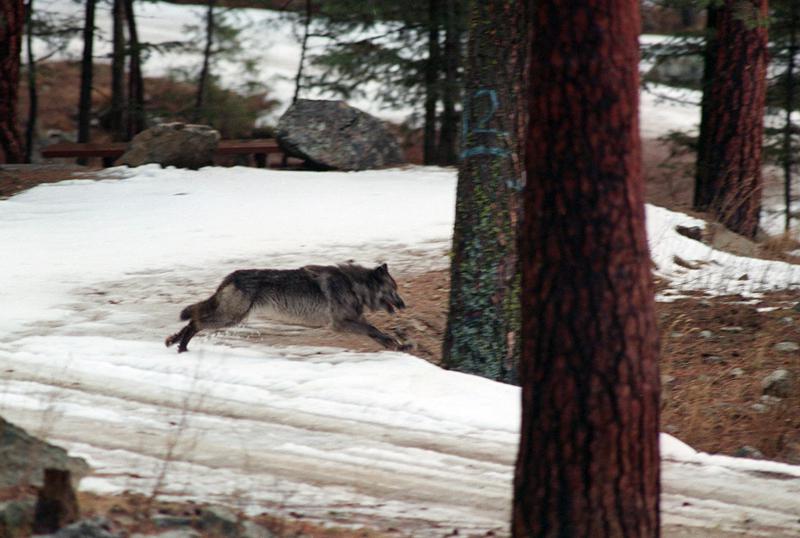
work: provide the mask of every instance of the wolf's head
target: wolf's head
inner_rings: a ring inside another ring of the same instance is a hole
[[[372,301],[372,310],[382,309],[390,313],[394,313],[396,309],[405,309],[405,304],[403,300],[397,292],[397,285],[395,281],[389,273],[387,264],[383,263],[371,271],[370,278],[370,287],[373,294]]]

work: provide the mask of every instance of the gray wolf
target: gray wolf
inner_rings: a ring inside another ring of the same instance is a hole
[[[406,306],[398,293],[396,281],[390,276],[386,263],[373,269],[350,263],[333,266],[319,266],[311,265],[291,270],[257,269],[238,270],[226,276],[210,298],[184,308],[179,319],[189,322],[185,327],[165,340],[167,348],[178,342],[178,353],[185,352],[192,337],[202,329],[219,329],[240,323],[253,309],[263,311],[268,318],[286,323],[317,327],[328,327],[338,331],[367,335],[389,349],[405,350],[409,348],[370,324],[364,317],[365,308],[373,311],[384,310],[391,313]]]

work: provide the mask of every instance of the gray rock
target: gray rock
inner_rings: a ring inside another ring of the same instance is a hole
[[[793,382],[790,373],[784,369],[779,369],[766,376],[762,381],[763,394],[783,398],[788,397],[791,393]]]
[[[769,410],[768,406],[762,403],[755,403],[751,405],[751,409],[752,409],[756,412],[761,414],[765,413]]]
[[[703,338],[708,338],[706,339],[713,337],[713,332],[709,330],[703,330],[699,332],[699,336]]]
[[[748,445],[745,445],[738,449],[734,454],[735,458],[736,457],[755,459],[764,459],[764,456],[762,452],[756,448]]]
[[[212,505],[203,508],[201,512],[199,525],[205,531],[226,536],[238,536],[239,530],[239,518],[233,511],[225,507]]]
[[[760,401],[764,404],[769,405],[774,405],[779,403],[783,401],[783,399],[779,397],[768,395],[763,395],[760,397]]]
[[[92,519],[82,520],[61,529],[52,535],[52,538],[120,538],[123,536],[112,531],[111,523],[108,519],[100,517]]]
[[[117,160],[115,164],[135,167],[150,163],[155,163],[164,166],[173,166],[181,168],[195,169],[212,164],[214,152],[220,139],[220,133],[209,126],[203,125],[184,124],[179,122],[160,124],[141,132],[132,139],[126,152]]]
[[[738,333],[744,331],[743,327],[739,326],[726,326],[721,328],[721,331],[731,333]]]
[[[6,421],[0,416],[0,488],[29,484],[41,487],[43,483],[44,468],[67,470],[71,472],[73,487],[77,488],[80,480],[91,470],[83,458],[70,457],[64,449],[41,440],[32,436],[22,429]]]
[[[240,534],[240,538],[278,538],[278,535],[268,529],[249,520],[247,520],[242,523],[242,531]]]
[[[682,56],[666,56],[660,57],[646,75],[647,80],[671,85],[690,86],[697,86],[702,83],[703,69],[703,58],[699,55],[686,55]]]
[[[194,520],[190,517],[166,515],[159,515],[161,514],[152,516],[151,520],[156,527],[163,528],[191,526]]]
[[[790,325],[794,323],[794,319],[792,317],[788,316],[783,316],[785,317],[780,318],[781,323],[785,324],[786,325]]]
[[[743,376],[745,373],[743,369],[738,367],[730,370],[729,374],[733,377],[738,377],[736,378]]]
[[[146,535],[138,533],[131,535],[131,538],[152,538],[155,536],[159,538],[200,538],[203,536],[197,531],[190,528],[184,529],[175,529],[153,535],[151,534]]]
[[[706,356],[702,358],[702,362],[706,363],[707,364],[724,364],[725,362],[723,358],[719,356],[716,356],[712,355],[710,356]]]
[[[380,120],[341,101],[299,99],[283,114],[278,123],[276,137],[281,148],[289,155],[304,159],[312,166],[323,169],[360,170],[397,166],[405,163],[400,147],[395,139]]]
[[[792,341],[785,341],[774,344],[774,350],[781,352],[794,352],[800,350],[800,344]]]
[[[11,500],[0,503],[0,536],[4,537],[9,536],[29,536],[31,531],[34,519],[36,499],[32,497]]]

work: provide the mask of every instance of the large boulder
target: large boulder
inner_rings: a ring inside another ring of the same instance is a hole
[[[312,166],[323,169],[359,170],[397,166],[405,163],[400,147],[382,121],[341,101],[299,99],[280,118],[277,128],[277,140],[282,149],[289,155],[304,159]]]
[[[141,132],[132,139],[126,152],[114,163],[133,167],[155,162],[163,166],[173,166],[181,168],[196,169],[213,163],[213,156],[221,137],[219,132],[208,126],[175,122],[171,123],[160,124]]]
[[[32,436],[22,429],[8,422],[0,416],[0,489],[10,487],[30,484],[39,487],[43,485],[44,469],[49,468],[70,471],[74,487],[76,487],[81,478],[89,472],[90,468],[84,459],[76,457],[70,457],[64,449],[53,445]]]

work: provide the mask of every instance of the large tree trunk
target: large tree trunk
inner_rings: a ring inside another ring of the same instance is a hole
[[[30,163],[33,155],[33,148],[35,141],[37,129],[38,105],[38,97],[36,77],[36,64],[33,49],[33,34],[32,25],[34,4],[33,0],[28,0],[25,11],[26,40],[27,58],[27,72],[28,94],[29,105],[28,110],[28,119],[25,134],[25,150],[24,161]]]
[[[134,0],[125,0],[125,14],[128,25],[130,62],[129,67],[128,102],[128,137],[131,138],[146,128],[146,123],[144,105],[144,84],[141,69],[141,53],[134,9]]]
[[[443,107],[440,124],[438,156],[438,164],[445,166],[456,164],[457,160],[457,132],[459,121],[456,105],[460,100],[460,87],[458,71],[461,61],[462,11],[462,0],[445,0],[444,80],[442,96]]]
[[[8,0],[0,3],[0,146],[4,152],[5,163],[17,163],[23,160],[23,150],[17,123],[17,105],[21,43],[24,20],[24,5],[23,0]]]
[[[93,68],[93,50],[95,19],[95,0],[86,0],[83,40],[84,45],[81,66],[81,79],[78,112],[78,133],[77,138],[78,142],[88,142],[90,138],[92,94]],[[86,158],[77,161],[85,165]]]
[[[800,9],[794,1],[789,3],[789,26],[788,45],[784,88],[785,94],[784,108],[785,120],[782,149],[782,161],[784,176],[785,225],[784,230],[789,232],[791,221],[791,195],[792,173],[794,164],[792,139],[793,131],[792,113],[794,109],[795,95],[796,91],[794,78],[795,74],[795,57],[798,51],[798,24],[800,20]]]
[[[206,98],[210,63],[214,39],[214,14],[215,0],[208,0],[206,18],[206,40],[204,50],[202,67],[199,77],[196,93],[196,97],[193,117],[195,122],[199,121],[201,117]]]
[[[698,190],[705,189],[705,194],[699,197],[698,209],[709,208],[718,220],[737,233],[753,238],[758,228],[762,189],[761,160],[763,136],[763,119],[766,90],[767,40],[767,0],[726,0],[718,9],[714,69],[714,75],[707,90],[709,94],[703,103],[704,122],[701,126],[700,136],[703,154],[699,154],[698,172],[705,175],[702,182],[698,182]]]
[[[529,123],[525,157],[527,176],[519,246],[522,271],[522,353],[520,371],[523,410],[520,445],[514,483],[513,536],[628,537],[659,536],[659,406],[658,343],[653,304],[653,289],[645,227],[644,198],[638,118],[638,66],[639,0],[538,0],[533,3],[531,56],[529,66]]]
[[[719,9],[712,3],[707,9],[704,55],[704,67],[702,83],[701,116],[697,146],[697,158],[695,172],[695,185],[693,199],[693,206],[695,210],[706,211],[710,205],[713,195],[708,179],[708,155],[709,147],[707,134],[709,129],[708,121],[709,101],[711,94],[710,90],[712,83],[716,76],[715,69],[717,50],[717,14]]]
[[[451,288],[448,320],[443,349],[443,361],[446,367],[510,383],[518,383],[517,367],[519,356],[519,275],[516,247],[516,236],[522,179],[518,126],[521,121],[525,59],[524,3],[513,0],[489,0],[473,3],[470,15],[463,118],[463,148],[459,172],[451,270]]]
[[[299,96],[302,82],[302,78],[305,61],[307,53],[308,41],[312,16],[312,7],[311,0],[306,0],[305,5],[305,15],[303,36],[301,44],[301,54],[295,80],[295,88],[292,100],[292,104],[296,102]]]
[[[436,164],[437,160],[437,106],[440,96],[439,77],[441,58],[439,39],[440,15],[440,0],[429,0],[428,57],[425,66],[425,110],[423,152],[423,162],[427,165]]]
[[[111,85],[111,96],[110,127],[113,141],[124,141],[127,137],[127,131],[125,127],[125,39],[124,31],[125,23],[125,13],[124,0],[113,0],[112,16],[113,16]]]

